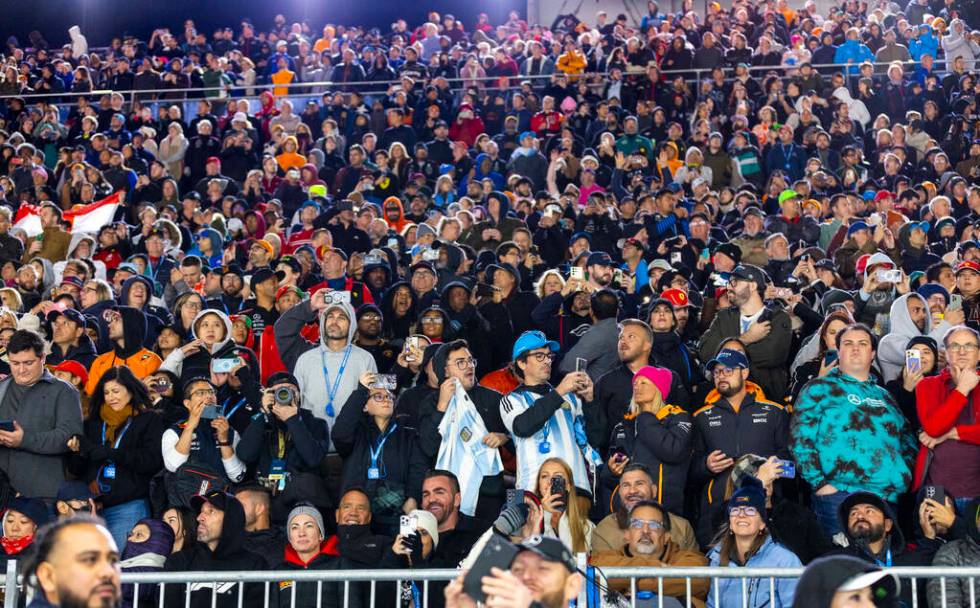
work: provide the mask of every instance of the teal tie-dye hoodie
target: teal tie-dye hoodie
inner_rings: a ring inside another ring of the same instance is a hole
[[[835,369],[822,378],[814,379],[804,387],[795,404],[791,424],[791,448],[803,476],[815,490],[828,483],[843,492],[870,491],[893,503],[911,484],[911,464],[917,451],[913,433],[891,394],[871,380],[862,382]]]

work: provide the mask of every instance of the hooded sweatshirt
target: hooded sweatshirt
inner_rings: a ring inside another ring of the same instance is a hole
[[[217,316],[225,326],[225,333],[223,338],[211,345],[210,350],[201,349],[187,357],[181,349],[174,349],[163,363],[160,368],[174,373],[184,382],[190,378],[199,377],[210,377],[210,366],[213,359],[225,359],[240,357],[258,371],[258,360],[254,353],[249,348],[238,346],[232,339],[232,323],[226,314],[222,311],[211,309],[204,309],[196,315],[191,325],[191,340],[196,339],[195,331],[200,320],[207,315]]]
[[[803,476],[815,490],[830,483],[840,491],[851,492],[862,490],[872,492],[891,502],[897,501],[899,495],[907,489],[911,480],[911,463],[916,451],[915,440],[906,420],[891,394],[876,384],[873,379],[860,381],[835,368],[824,377],[811,380],[801,392],[796,402],[794,415],[791,421],[791,448]]]
[[[909,293],[900,297],[893,302],[890,312],[890,329],[888,334],[882,338],[878,346],[877,356],[884,382],[900,377],[905,364],[905,354],[906,346],[912,338],[927,335],[935,339],[940,344],[943,336],[950,326],[948,322],[942,321],[933,328],[932,316],[928,313],[928,306],[924,298],[917,293]],[[914,324],[909,315],[908,308],[908,298],[914,298],[920,301],[926,311],[925,320],[925,329],[921,330]]]
[[[224,517],[220,540],[213,551],[204,543],[197,543],[191,547],[168,556],[163,570],[170,572],[196,572],[205,571],[220,572],[261,571],[265,569],[265,563],[262,558],[244,549],[245,531],[245,515],[241,502],[231,497],[225,499]],[[239,588],[237,584],[219,583],[199,583],[190,585],[190,608],[210,608],[212,604],[212,593],[214,589],[217,608],[233,608],[238,605]],[[244,608],[257,608],[263,605],[263,584],[245,583],[242,591]],[[185,606],[185,585],[167,585],[165,595],[165,605],[174,608]]]
[[[124,333],[121,346],[117,341],[113,343],[113,348],[95,359],[89,371],[89,379],[85,386],[85,392],[91,396],[102,376],[109,368],[120,365],[128,367],[138,379],[142,379],[156,371],[161,365],[162,361],[158,355],[142,346],[147,329],[146,317],[140,310],[127,306],[118,306],[117,310],[122,318]]]
[[[357,325],[355,313],[350,303],[331,304],[319,316],[320,340],[317,346],[299,335],[304,325],[317,319],[317,315],[308,300],[285,312],[275,325],[276,342],[282,359],[287,369],[291,368],[298,381],[304,408],[310,409],[318,418],[325,420],[331,428],[342,407],[358,385],[358,378],[365,371],[378,372],[374,357],[367,351],[353,344],[353,339]],[[335,308],[341,308],[350,320],[346,348],[336,351],[329,350],[325,338],[325,320],[328,313]]]

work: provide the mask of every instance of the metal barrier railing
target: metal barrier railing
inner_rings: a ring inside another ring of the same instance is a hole
[[[268,606],[274,583],[289,581],[296,583],[317,583],[317,608],[322,598],[323,583],[343,584],[343,606],[349,606],[354,584],[369,583],[370,607],[398,605],[402,596],[402,583],[416,582],[421,607],[429,606],[430,583],[455,579],[461,572],[451,569],[343,570],[252,572],[187,572],[123,573],[123,584],[133,585],[134,608],[140,608],[139,591],[141,586],[151,585],[159,588],[159,604],[162,608],[167,585],[183,585],[188,606],[191,592],[211,590],[212,606],[216,605],[219,582],[227,591],[237,587],[237,605],[242,607],[245,583],[263,585],[264,606]],[[736,580],[741,582],[741,605],[746,605],[750,591],[762,585],[768,586],[768,606],[776,605],[777,579],[798,578],[803,572],[803,568],[739,568],[735,567],[641,568],[599,568],[600,582],[619,579],[629,579],[629,604],[636,608],[639,592],[639,580],[656,580],[656,605],[661,608],[677,601],[688,608],[693,604],[692,581],[710,578],[714,604],[720,608],[731,608],[721,603],[720,580]],[[919,608],[918,593],[920,585],[938,580],[938,597],[929,597],[929,607],[948,606],[947,584],[953,580],[968,579],[969,587],[965,597],[958,597],[956,606],[977,608],[975,582],[980,576],[980,566],[974,567],[896,567],[885,569],[911,585],[912,608]],[[15,561],[8,562],[4,608],[15,608],[18,604],[18,586]],[[664,581],[669,580],[685,580],[686,593],[672,599],[663,593]],[[377,588],[377,583],[395,583],[396,603],[390,604]],[[312,608],[306,605],[296,606],[297,585],[293,584],[289,608]],[[579,603],[582,608],[589,606],[583,590]],[[143,608],[154,608],[146,601],[142,601]],[[654,606],[648,602],[643,606]]]

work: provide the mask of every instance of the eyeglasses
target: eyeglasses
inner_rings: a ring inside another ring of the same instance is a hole
[[[98,291],[96,287],[89,285],[85,285],[87,286],[83,287],[83,291],[88,292],[96,292]]]
[[[974,343],[964,344],[952,343],[947,346],[947,351],[955,353],[972,353],[980,349],[980,345]]]
[[[372,314],[366,314],[362,315],[361,320],[372,322],[376,322],[381,321],[382,317],[380,315],[371,313]]]
[[[630,528],[637,530],[643,529],[645,527],[653,531],[665,529],[662,522],[655,520],[646,520],[635,518],[630,520]]]
[[[456,360],[455,364],[458,369],[462,370],[475,366],[477,362],[475,358],[470,357]]]
[[[193,398],[201,398],[211,396],[216,396],[216,391],[212,388],[205,389],[198,389],[189,394]]]
[[[441,318],[423,318],[421,321],[422,324],[434,324],[439,325],[443,324],[443,319]]]
[[[553,361],[557,356],[553,353],[531,353],[528,357],[539,363],[542,363],[546,361]]]
[[[751,517],[759,515],[759,512],[757,508],[752,506],[741,506],[739,507],[734,507],[729,509],[729,515],[732,516],[747,517]]]
[[[742,368],[726,368],[716,367],[712,372],[713,377],[717,378],[722,377],[728,377],[733,375],[737,370]]]
[[[394,398],[391,394],[385,393],[378,393],[371,395],[370,399],[376,402],[393,402]]]

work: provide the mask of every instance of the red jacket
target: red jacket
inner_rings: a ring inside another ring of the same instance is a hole
[[[975,424],[966,425],[955,425],[963,407],[967,404],[967,397],[955,389],[955,386],[948,369],[935,376],[923,378],[916,386],[916,409],[922,428],[930,437],[941,437],[956,426],[959,440],[974,444],[980,444],[980,390],[971,391]],[[921,444],[917,458],[913,483],[916,490],[920,487],[926,472],[925,468],[928,449]]]

